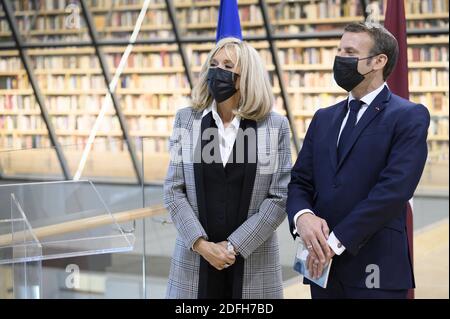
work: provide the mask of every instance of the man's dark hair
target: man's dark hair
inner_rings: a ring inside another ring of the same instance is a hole
[[[370,35],[373,41],[373,47],[369,53],[370,55],[385,54],[388,59],[386,64],[383,70],[383,79],[386,80],[392,72],[397,62],[399,51],[398,47],[398,43],[394,36],[387,30],[383,26],[379,25],[371,25],[364,23],[351,23],[345,27],[344,32],[360,33],[364,32]]]

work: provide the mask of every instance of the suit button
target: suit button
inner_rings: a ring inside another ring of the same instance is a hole
[[[333,188],[337,188],[341,185],[337,183],[336,183],[334,185],[333,183]]]

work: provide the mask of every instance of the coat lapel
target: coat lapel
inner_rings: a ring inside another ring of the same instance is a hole
[[[253,192],[254,184],[256,175],[256,171],[258,159],[257,152],[257,134],[254,135],[250,134],[250,136],[255,136],[256,140],[250,140],[253,138],[249,137],[244,143],[245,147],[245,158],[247,159],[245,165],[245,173],[242,188],[241,202],[239,208],[239,224],[241,224],[247,219],[248,215],[249,207]],[[251,120],[243,120],[245,124],[241,126],[243,130],[250,129],[254,130],[256,133],[257,127],[256,122]],[[248,159],[254,157],[249,154],[250,151],[256,151],[255,157],[257,162],[252,163],[248,163]]]
[[[206,232],[207,232],[206,203],[204,196],[205,192],[204,189],[204,183],[202,163],[201,158],[202,150],[204,146],[208,141],[202,139],[202,134],[209,126],[210,128],[212,116],[206,116],[202,118],[202,113],[198,112],[199,116],[194,119],[194,127],[196,123],[199,132],[194,132],[194,136],[197,135],[194,140],[194,175],[196,191],[197,203],[199,215],[199,220]]]
[[[386,105],[390,98],[391,94],[388,88],[385,86],[383,90],[382,90],[368,107],[361,118],[358,122],[351,135],[350,134],[350,139],[345,148],[342,154],[340,162],[338,163],[337,170],[339,170],[357,140],[366,127],[372,122],[374,118],[383,111]]]

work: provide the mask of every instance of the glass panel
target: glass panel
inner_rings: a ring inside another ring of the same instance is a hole
[[[1,175],[0,179],[4,184],[6,181],[17,180],[59,180],[63,179],[62,171],[56,152],[54,148],[29,148],[31,149],[4,151],[0,152],[0,169]]]
[[[142,207],[142,186],[126,186],[100,185],[96,187],[90,182],[63,182],[61,183],[41,183],[0,186],[1,203],[11,203],[4,199],[12,193],[17,194],[24,212],[28,211],[27,220],[42,245],[41,259],[52,259],[42,261],[42,298],[142,298],[142,220],[135,222],[127,221],[129,215],[135,213],[137,208]],[[2,276],[0,283],[0,296],[7,298],[11,298],[13,268],[3,265],[0,269]],[[12,231],[2,223],[0,240],[4,240]],[[9,250],[3,244],[1,251],[4,257]],[[32,247],[28,235],[26,248]],[[26,267],[30,272],[32,264],[27,263]],[[11,219],[0,215],[0,220]],[[136,218],[142,218],[142,209]],[[1,212],[12,211],[3,207]],[[101,226],[91,228],[96,222]],[[107,253],[114,251],[122,253]],[[133,242],[136,234],[137,240]],[[111,205],[111,210],[106,206]]]
[[[118,223],[127,217],[122,215],[112,215],[106,206],[92,182],[74,182],[36,183],[4,185],[0,185],[1,207],[2,212],[16,210],[21,213],[22,218],[18,218],[16,213],[11,219],[13,226],[12,232],[13,236],[12,241],[8,240],[9,233],[2,234],[0,238],[2,257],[0,262],[5,263],[40,260],[103,253],[115,251],[126,251],[132,249],[134,235],[125,233]],[[28,251],[8,258],[8,250],[18,248],[14,246],[21,246]],[[42,247],[41,253],[37,255],[33,253],[35,245]],[[9,218],[2,215],[1,220]]]
[[[83,143],[71,145],[64,145],[62,149],[67,161],[70,170],[73,177],[81,179],[88,179],[95,182],[108,183],[108,182],[115,183],[138,184],[138,181],[127,144],[120,138],[101,135],[96,137],[94,142],[89,145],[87,136],[83,137]]]

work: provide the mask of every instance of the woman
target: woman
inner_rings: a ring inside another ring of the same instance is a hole
[[[199,80],[192,93],[192,106],[177,111],[174,130],[171,140],[171,159],[164,187],[165,206],[170,213],[178,233],[170,271],[167,293],[167,298],[283,298],[282,280],[277,239],[275,231],[285,218],[285,208],[291,165],[290,142],[290,131],[287,119],[271,111],[274,99],[266,70],[256,50],[243,41],[233,38],[221,39],[211,52],[202,68]]]

